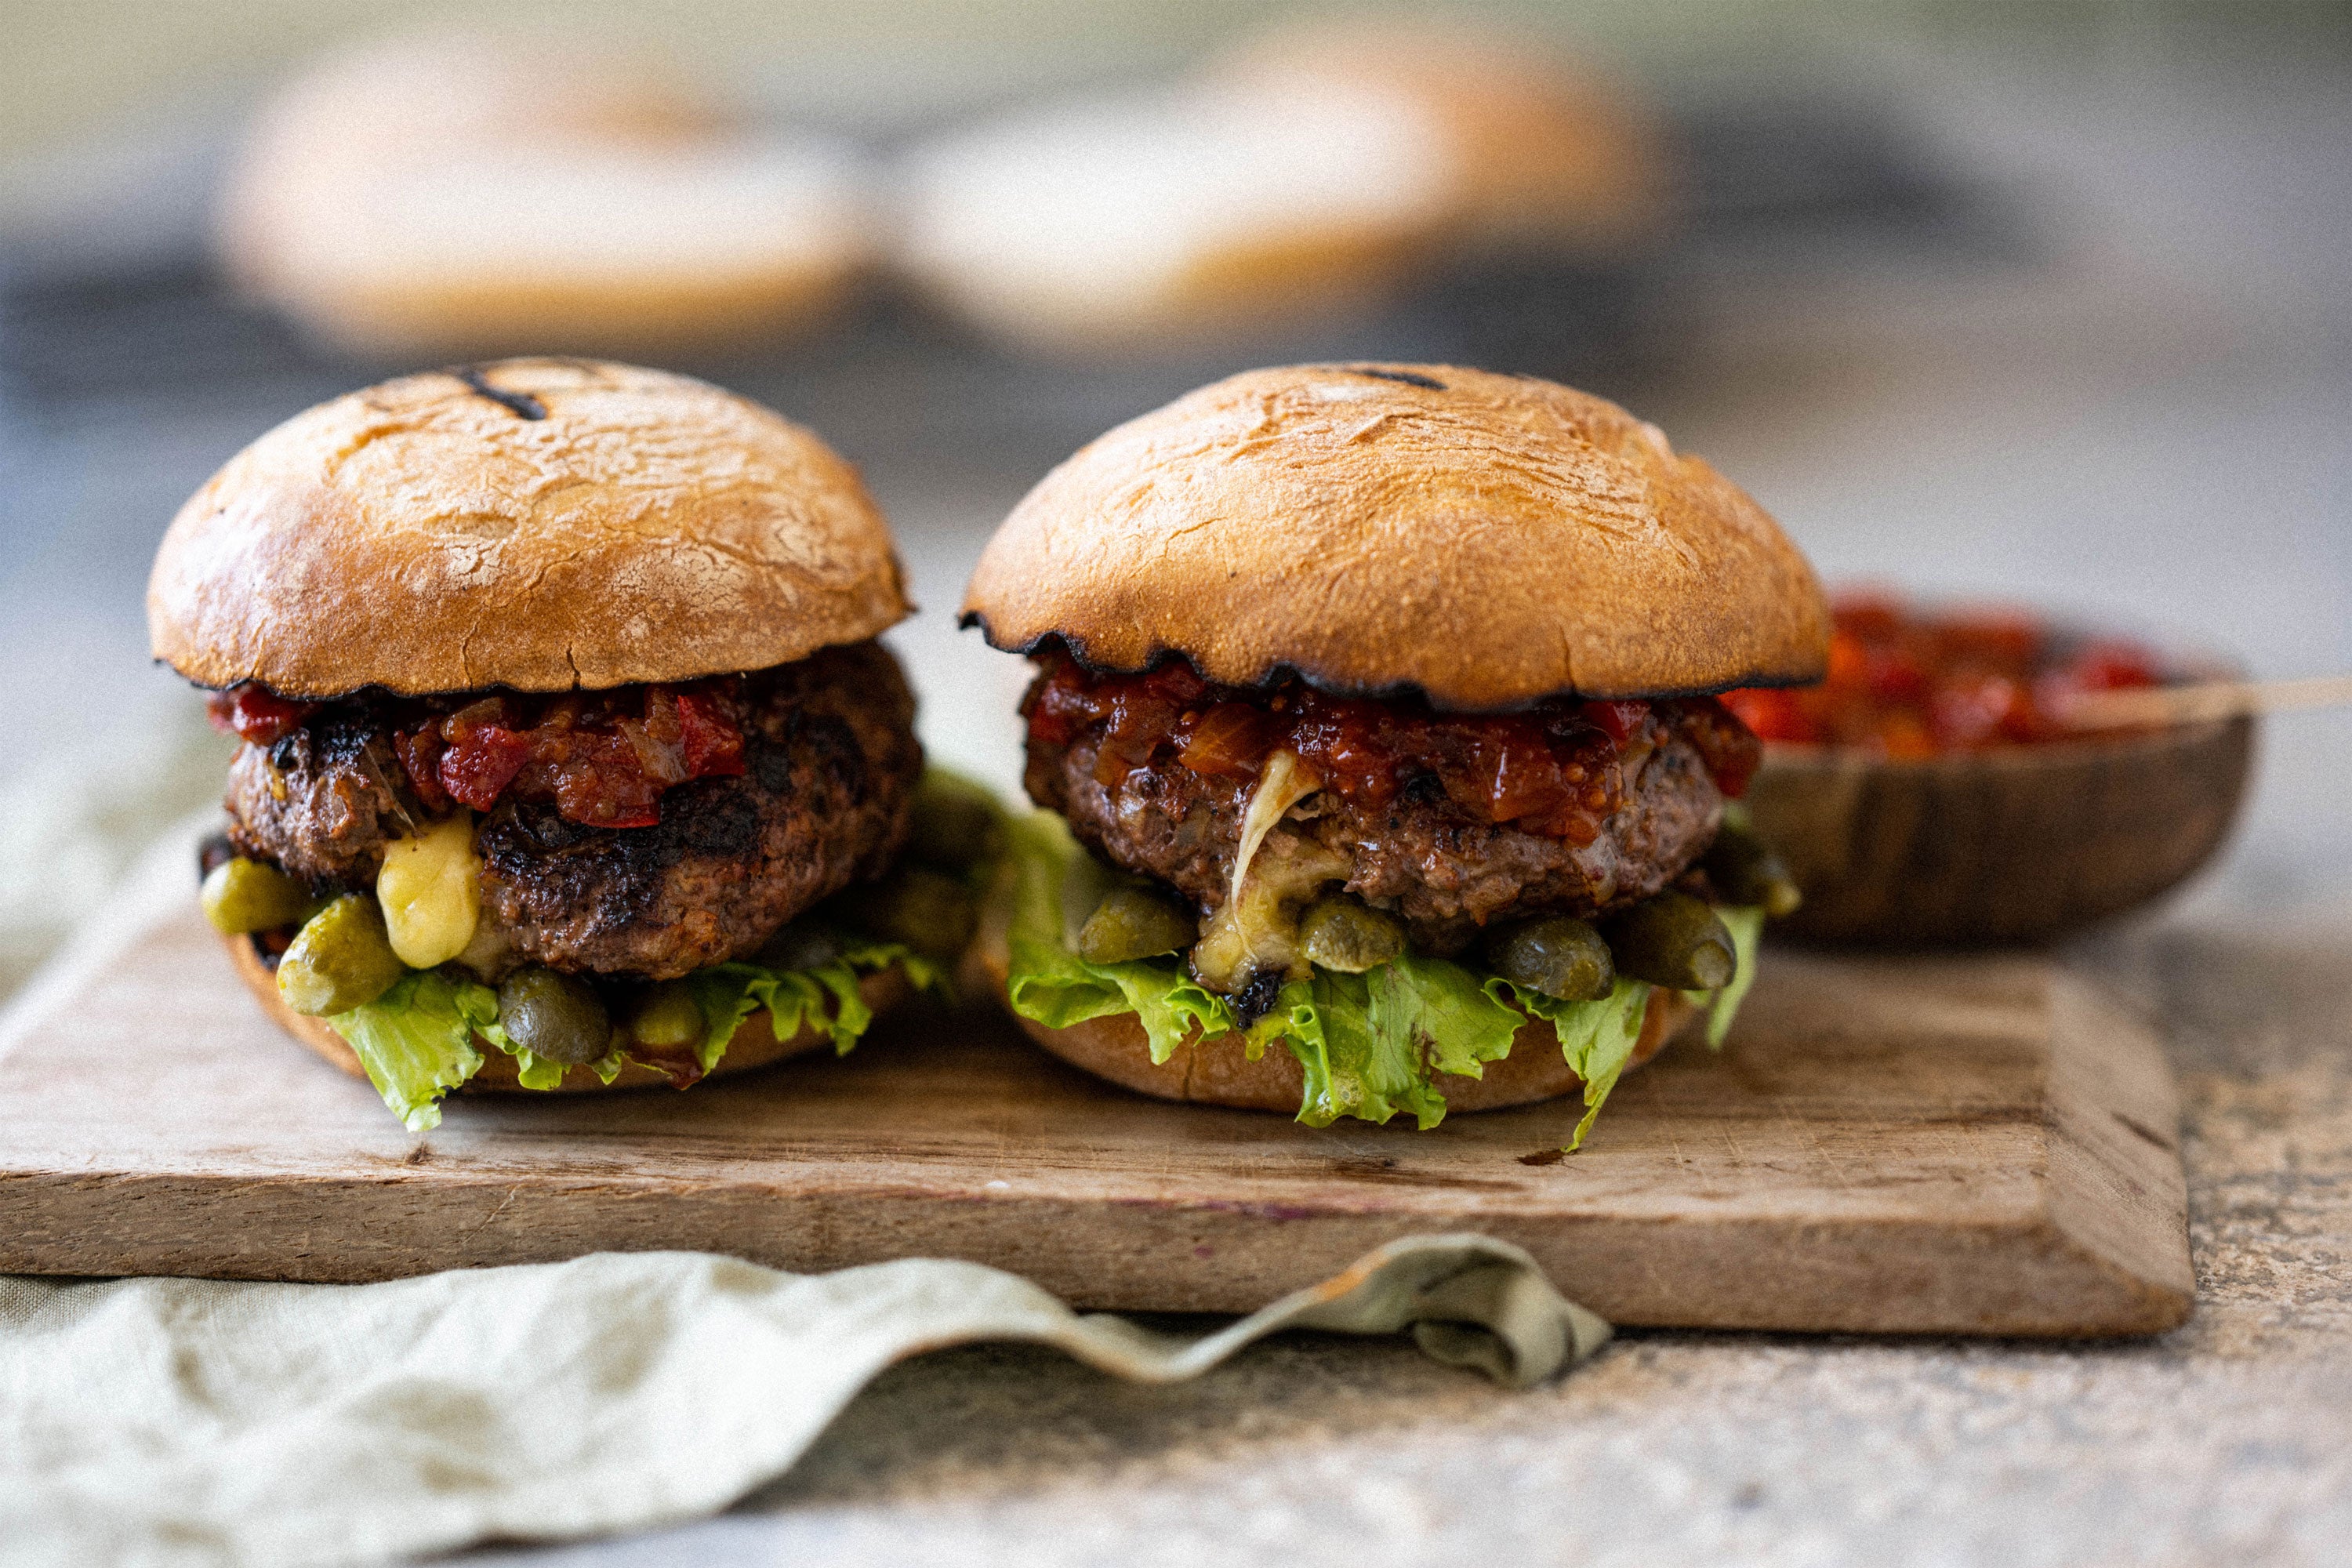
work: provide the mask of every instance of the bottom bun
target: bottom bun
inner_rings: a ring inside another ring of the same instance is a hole
[[[1137,1092],[1187,1103],[1297,1113],[1306,1089],[1303,1069],[1288,1050],[1269,1049],[1252,1061],[1239,1036],[1187,1039],[1163,1065],[1152,1063],[1147,1033],[1134,1014],[1118,1014],[1056,1028],[1014,1015],[1017,1025],[1039,1046],[1071,1065]],[[1451,1112],[1494,1110],[1541,1101],[1581,1090],[1582,1080],[1567,1064],[1551,1025],[1532,1018],[1517,1033],[1509,1057],[1486,1064],[1482,1078],[1446,1075],[1439,1086]],[[1651,994],[1642,1031],[1626,1066],[1628,1071],[1655,1056],[1700,1010],[1680,994],[1659,988]],[[974,956],[1000,1000],[1006,996],[1007,968],[1002,948],[975,949]]]
[[[273,974],[247,936],[225,937],[235,969],[267,1015],[288,1035],[334,1066],[356,1077],[365,1078],[365,1069],[347,1042],[326,1020],[295,1013],[278,994]],[[671,1080],[662,1073],[633,1062],[625,1063],[609,1085],[585,1067],[571,1067],[554,1089],[523,1090],[513,1057],[483,1042],[484,1066],[456,1092],[579,1093],[669,1086]],[[725,1056],[707,1077],[718,1078],[744,1072],[828,1045],[829,1036],[822,1026],[808,1024],[789,1039],[778,1041],[770,1024],[770,1014],[763,1008],[747,1016],[732,1035]],[[860,995],[877,1015],[905,999],[912,989],[902,969],[895,967],[862,977]]]

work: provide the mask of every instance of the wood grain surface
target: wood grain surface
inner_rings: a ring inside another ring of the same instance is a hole
[[[1527,1247],[1565,1292],[1622,1324],[2076,1336],[2154,1332],[2181,1321],[2192,1304],[2174,1085],[2153,1037],[2084,984],[2040,958],[1828,959],[1774,952],[1726,1050],[1679,1043],[1622,1085],[1582,1152],[1559,1155],[1576,1108],[1562,1103],[1454,1117],[1433,1133],[1349,1124],[1316,1131],[1276,1115],[1162,1104],[1096,1082],[1044,1056],[991,1014],[905,1013],[842,1060],[810,1058],[686,1092],[456,1100],[435,1133],[407,1134],[368,1089],[313,1058],[265,1023],[192,910],[143,931],[81,981],[41,988],[0,1035],[0,1270],[85,1275],[162,1273],[332,1282],[568,1257],[596,1249],[709,1248],[803,1271],[926,1254],[1004,1266],[1087,1307],[1241,1311],[1325,1276],[1381,1241],[1412,1232],[1475,1229]]]

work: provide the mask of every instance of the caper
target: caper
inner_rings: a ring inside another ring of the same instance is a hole
[[[919,861],[958,871],[996,855],[1002,850],[1003,829],[1001,815],[992,795],[983,786],[934,768],[924,774],[914,794],[907,853]]]
[[[1701,862],[1709,879],[1727,900],[1736,904],[1762,906],[1769,917],[1779,920],[1795,912],[1802,902],[1802,893],[1785,862],[1772,847],[1752,831],[1726,819]]]
[[[1306,910],[1299,921],[1303,949],[1309,962],[1325,969],[1349,973],[1364,973],[1401,955],[1406,948],[1405,931],[1394,918],[1373,910],[1351,896],[1335,893],[1315,900]]]
[[[278,963],[276,978],[280,995],[295,1012],[310,1016],[332,1016],[375,1000],[409,972],[392,949],[376,900],[365,895],[349,894],[334,899],[305,923]]]
[[[674,1048],[699,1044],[705,1032],[704,1019],[689,988],[681,981],[666,981],[648,987],[638,998],[631,1013],[627,1030],[635,1042],[656,1048]]]
[[[1616,966],[1609,946],[1591,923],[1565,915],[1540,918],[1496,932],[1486,943],[1486,957],[1495,973],[1514,985],[1558,999],[1574,1001],[1597,1000],[1609,994],[1614,984]]]
[[[1078,933],[1078,954],[1091,963],[1117,963],[1190,948],[1198,937],[1198,922],[1191,914],[1154,890],[1130,884],[1116,887],[1105,895]]]
[[[853,889],[841,895],[840,908],[847,919],[874,935],[902,943],[931,957],[951,961],[962,952],[977,925],[977,909],[972,892],[958,879],[927,867],[903,864],[882,881]]]
[[[595,1061],[607,1053],[613,1030],[605,1007],[593,988],[582,980],[533,964],[515,971],[498,987],[499,1023],[516,1046],[547,1060],[573,1065]]]
[[[303,883],[268,863],[242,858],[221,860],[203,879],[200,900],[207,919],[217,930],[229,934],[242,934],[301,923],[318,905]]]
[[[1736,951],[1727,930],[1706,903],[1686,893],[1666,890],[1608,921],[1604,931],[1619,969],[1636,979],[1679,990],[1714,990],[1730,982],[1737,968]]]

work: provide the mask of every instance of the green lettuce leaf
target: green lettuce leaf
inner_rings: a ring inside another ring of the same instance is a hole
[[[1024,815],[1008,823],[1012,908],[1008,934],[1010,1001],[1016,1014],[1057,1028],[1111,1014],[1134,1013],[1145,1026],[1154,1064],[1164,1064],[1176,1047],[1196,1029],[1206,1038],[1238,1027],[1229,1005],[1192,979],[1173,957],[1101,965],[1086,962],[1070,950],[1063,890],[1075,871],[1083,871],[1085,857],[1058,816],[1041,812]]]
[[[487,988],[447,977],[439,971],[411,972],[374,1001],[326,1019],[350,1044],[384,1102],[411,1131],[423,1131],[440,1124],[439,1098],[479,1071],[484,1059],[474,1044],[475,1026],[467,1009],[478,1006],[478,999],[460,996],[466,989],[487,992]]]
[[[1309,981],[1286,986],[1275,1016],[1288,1019],[1284,1037],[1307,1078],[1298,1120],[1310,1125],[1326,1126],[1342,1114],[1381,1123],[1402,1111],[1412,1113],[1422,1131],[1436,1126],[1445,1115],[1445,1100],[1430,1081],[1432,1069],[1481,1077],[1484,1063],[1507,1057],[1523,1017],[1485,993],[1476,975],[1445,961],[1407,955],[1359,975],[1313,969]]]
[[[705,1035],[696,1052],[705,1072],[716,1068],[741,1022],[763,1007],[768,1010],[775,1038],[788,1041],[807,1026],[824,1027],[837,1055],[846,1055],[867,1030],[874,1016],[858,990],[862,976],[902,964],[917,989],[938,989],[945,981],[940,966],[900,944],[876,941],[844,930],[834,932],[836,957],[807,969],[780,971],[751,963],[730,962],[695,972],[686,979],[705,1022]]]
[[[1528,1015],[1552,1024],[1567,1062],[1583,1082],[1585,1111],[1568,1147],[1577,1148],[1590,1131],[1637,1043],[1653,986],[1622,979],[1605,999],[1562,1003],[1446,961],[1409,954],[1359,976],[1314,968],[1308,979],[1286,984],[1274,1009],[1245,1031],[1245,1047],[1253,1059],[1278,1041],[1298,1060],[1306,1081],[1298,1121],[1323,1127],[1346,1115],[1378,1123],[1407,1112],[1425,1130],[1443,1120],[1446,1102],[1432,1079],[1438,1073],[1480,1078],[1485,1064],[1505,1058]],[[1123,1012],[1139,1016],[1157,1064],[1193,1034],[1207,1038],[1242,1028],[1227,1000],[1198,984],[1175,955],[1112,965],[1089,963],[1074,952],[1075,910],[1092,907],[1105,877],[1055,815],[1037,811],[1008,821],[1008,997],[1015,1013],[1055,1028]],[[1731,984],[1693,998],[1710,1009],[1709,1039],[1718,1044],[1751,980],[1762,922],[1760,909],[1721,910],[1739,962]]]
[[[1486,982],[1487,994],[1499,999],[1507,995],[1529,1015],[1551,1023],[1567,1063],[1582,1081],[1586,1111],[1565,1147],[1570,1152],[1580,1146],[1638,1042],[1653,987],[1645,983],[1620,977],[1608,996],[1585,1003],[1562,1001],[1515,986],[1498,977]]]
[[[1485,1063],[1506,1056],[1522,1016],[1484,991],[1476,974],[1445,961],[1408,956],[1359,976],[1320,970],[1285,987],[1274,1009],[1246,1032],[1245,1048],[1254,1059],[1279,1041],[1299,1060],[1306,1081],[1299,1120],[1320,1127],[1346,1115],[1378,1122],[1406,1111],[1426,1129],[1444,1115],[1444,1095],[1429,1083],[1432,1069],[1477,1076]],[[1228,1001],[1196,983],[1175,956],[1110,964],[1089,963],[1072,952],[1071,904],[1089,905],[1102,880],[1057,816],[1034,812],[1010,822],[1009,999],[1016,1014],[1055,1028],[1117,1013],[1133,1014],[1143,1023],[1155,1063],[1163,1063],[1186,1037],[1223,1036],[1242,1027]]]
[[[1316,970],[1309,980],[1285,987],[1287,1005],[1274,1016],[1288,1019],[1284,1038],[1303,1068],[1306,1083],[1298,1120],[1311,1126],[1325,1126],[1343,1115],[1382,1123],[1402,1110],[1411,1111],[1423,1130],[1436,1125],[1444,1114],[1444,1098],[1430,1087],[1417,1039],[1407,1033],[1394,1015],[1379,1016],[1370,976]]]
[[[1732,937],[1737,963],[1733,978],[1723,986],[1712,992],[1699,991],[1684,993],[1686,997],[1707,1011],[1706,1040],[1710,1047],[1720,1047],[1754,979],[1766,915],[1761,906],[1717,906],[1717,913]]]
[[[411,972],[376,1000],[326,1019],[350,1043],[383,1100],[411,1131],[428,1131],[441,1122],[440,1098],[473,1077],[484,1064],[478,1039],[513,1057],[522,1087],[545,1091],[560,1086],[568,1067],[520,1047],[499,1024],[497,992],[453,969]],[[825,1027],[837,1053],[846,1053],[868,1028],[874,1016],[859,994],[860,976],[902,963],[918,988],[937,988],[944,980],[938,965],[901,946],[843,931],[836,940],[837,957],[812,970],[778,972],[751,963],[728,963],[697,972],[687,978],[706,1021],[706,1036],[697,1053],[706,1072],[718,1064],[738,1025],[758,1008],[768,1007],[779,1039],[789,1039],[811,1021]],[[604,1083],[613,1082],[626,1060],[618,1048],[587,1066]]]
[[[1488,994],[1479,976],[1456,963],[1409,954],[1370,972],[1375,1026],[1416,1047],[1425,1046],[1430,1062],[1440,1071],[1475,1079],[1483,1076],[1483,1064],[1506,1058],[1524,1021],[1518,1011]]]

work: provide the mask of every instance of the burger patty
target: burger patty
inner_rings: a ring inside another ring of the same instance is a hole
[[[1536,913],[1561,912],[1588,917],[1653,896],[1678,876],[1711,843],[1721,818],[1723,798],[1695,746],[1670,731],[1627,768],[1626,798],[1591,843],[1581,846],[1476,819],[1453,802],[1433,774],[1408,780],[1384,805],[1358,805],[1329,790],[1307,796],[1267,837],[1274,854],[1286,859],[1275,840],[1287,835],[1345,860],[1345,889],[1403,919],[1415,949],[1440,955],[1459,952],[1486,925]],[[1206,777],[1181,765],[1137,767],[1114,785],[1097,781],[1096,740],[1083,735],[1063,747],[1031,738],[1024,783],[1033,800],[1065,816],[1076,837],[1121,867],[1159,878],[1181,890],[1207,916],[1224,903],[1250,794],[1249,782]]]
[[[868,641],[744,678],[744,773],[679,784],[662,795],[658,825],[626,828],[590,827],[563,818],[552,804],[503,798],[478,822],[475,844],[482,863],[480,926],[465,962],[492,976],[525,961],[565,971],[667,978],[753,952],[794,915],[853,881],[880,876],[900,847],[923,754],[911,731],[915,701],[895,658]],[[431,818],[396,758],[386,717],[362,702],[334,705],[267,749],[245,745],[231,766],[226,801],[235,847],[324,887],[372,888],[386,844]]]

